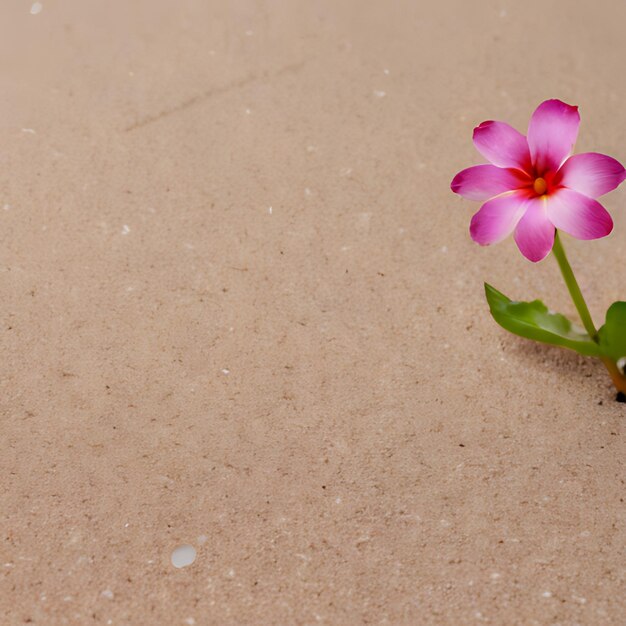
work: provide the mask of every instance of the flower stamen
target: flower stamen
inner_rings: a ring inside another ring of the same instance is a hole
[[[535,179],[533,186],[534,190],[537,195],[541,196],[545,194],[547,190],[547,185],[546,180],[540,177]]]

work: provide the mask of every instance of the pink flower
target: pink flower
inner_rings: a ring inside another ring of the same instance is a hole
[[[504,122],[486,121],[475,128],[473,138],[476,148],[491,164],[478,165],[459,172],[451,183],[451,190],[470,200],[486,201],[471,220],[470,233],[473,240],[482,245],[497,243],[512,233],[522,254],[535,263],[548,255],[554,244],[555,227],[581,240],[599,239],[609,234],[613,227],[611,216],[596,198],[614,189],[626,179],[626,171],[620,163],[611,157],[596,153],[584,153],[570,156],[577,137],[580,120],[578,108],[554,99],[541,103],[531,117],[527,138]]]

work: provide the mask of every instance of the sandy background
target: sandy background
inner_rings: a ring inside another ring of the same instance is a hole
[[[477,206],[452,195],[448,184],[456,171],[480,160],[471,143],[471,128],[484,119],[504,119],[524,130],[534,106],[550,96],[580,105],[583,118],[578,150],[599,150],[626,161],[626,83],[624,79],[626,4],[619,1],[415,1],[223,2],[194,0],[43,0],[42,11],[32,16],[30,0],[0,3],[0,475],[0,623],[153,625],[202,624],[623,624],[625,615],[624,406],[616,402],[601,364],[511,337],[490,320],[481,290],[485,279],[515,298],[543,297],[553,309],[575,315],[552,258],[536,266],[521,258],[512,241],[484,250],[469,241],[468,222]],[[617,222],[613,236],[597,243],[565,242],[598,322],[609,303],[625,296],[626,194],[621,189],[605,199]],[[195,564],[178,570],[169,563],[172,550],[183,542],[198,548]]]

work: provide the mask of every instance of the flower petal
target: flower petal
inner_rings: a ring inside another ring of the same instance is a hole
[[[555,227],[548,218],[545,197],[535,197],[526,199],[525,212],[516,227],[514,238],[522,254],[531,261],[537,262],[545,258],[549,253],[554,243]]]
[[[504,122],[486,121],[474,129],[473,139],[476,149],[495,166],[509,168],[517,168],[529,172],[530,166],[530,154],[526,138],[518,131]]]
[[[527,195],[522,192],[516,192],[496,197],[485,203],[473,217],[470,224],[470,233],[473,240],[483,246],[500,242],[512,233],[524,212]]]
[[[613,190],[626,179],[626,171],[620,163],[611,157],[597,153],[581,153],[573,156],[566,160],[559,171],[555,180],[555,184],[564,186],[573,189],[586,196],[596,198]]]
[[[556,171],[571,153],[577,138],[580,117],[577,106],[571,106],[559,100],[554,99],[545,101],[537,107],[530,120],[528,131],[528,142],[533,163],[539,176],[549,171]]]
[[[562,188],[547,198],[547,214],[549,219],[555,227],[569,234],[578,239],[587,240],[600,238],[608,235],[612,231],[613,223],[611,216],[601,204],[595,200],[569,188]]]
[[[451,184],[452,191],[470,200],[483,201],[506,192],[518,189],[522,186],[531,182],[530,178],[518,170],[501,168],[488,164],[466,168],[455,176]]]

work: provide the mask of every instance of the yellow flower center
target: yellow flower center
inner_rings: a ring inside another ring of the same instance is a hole
[[[545,180],[543,178],[539,177],[540,178],[535,179],[533,187],[535,192],[540,196],[545,194],[547,190],[547,184]]]

